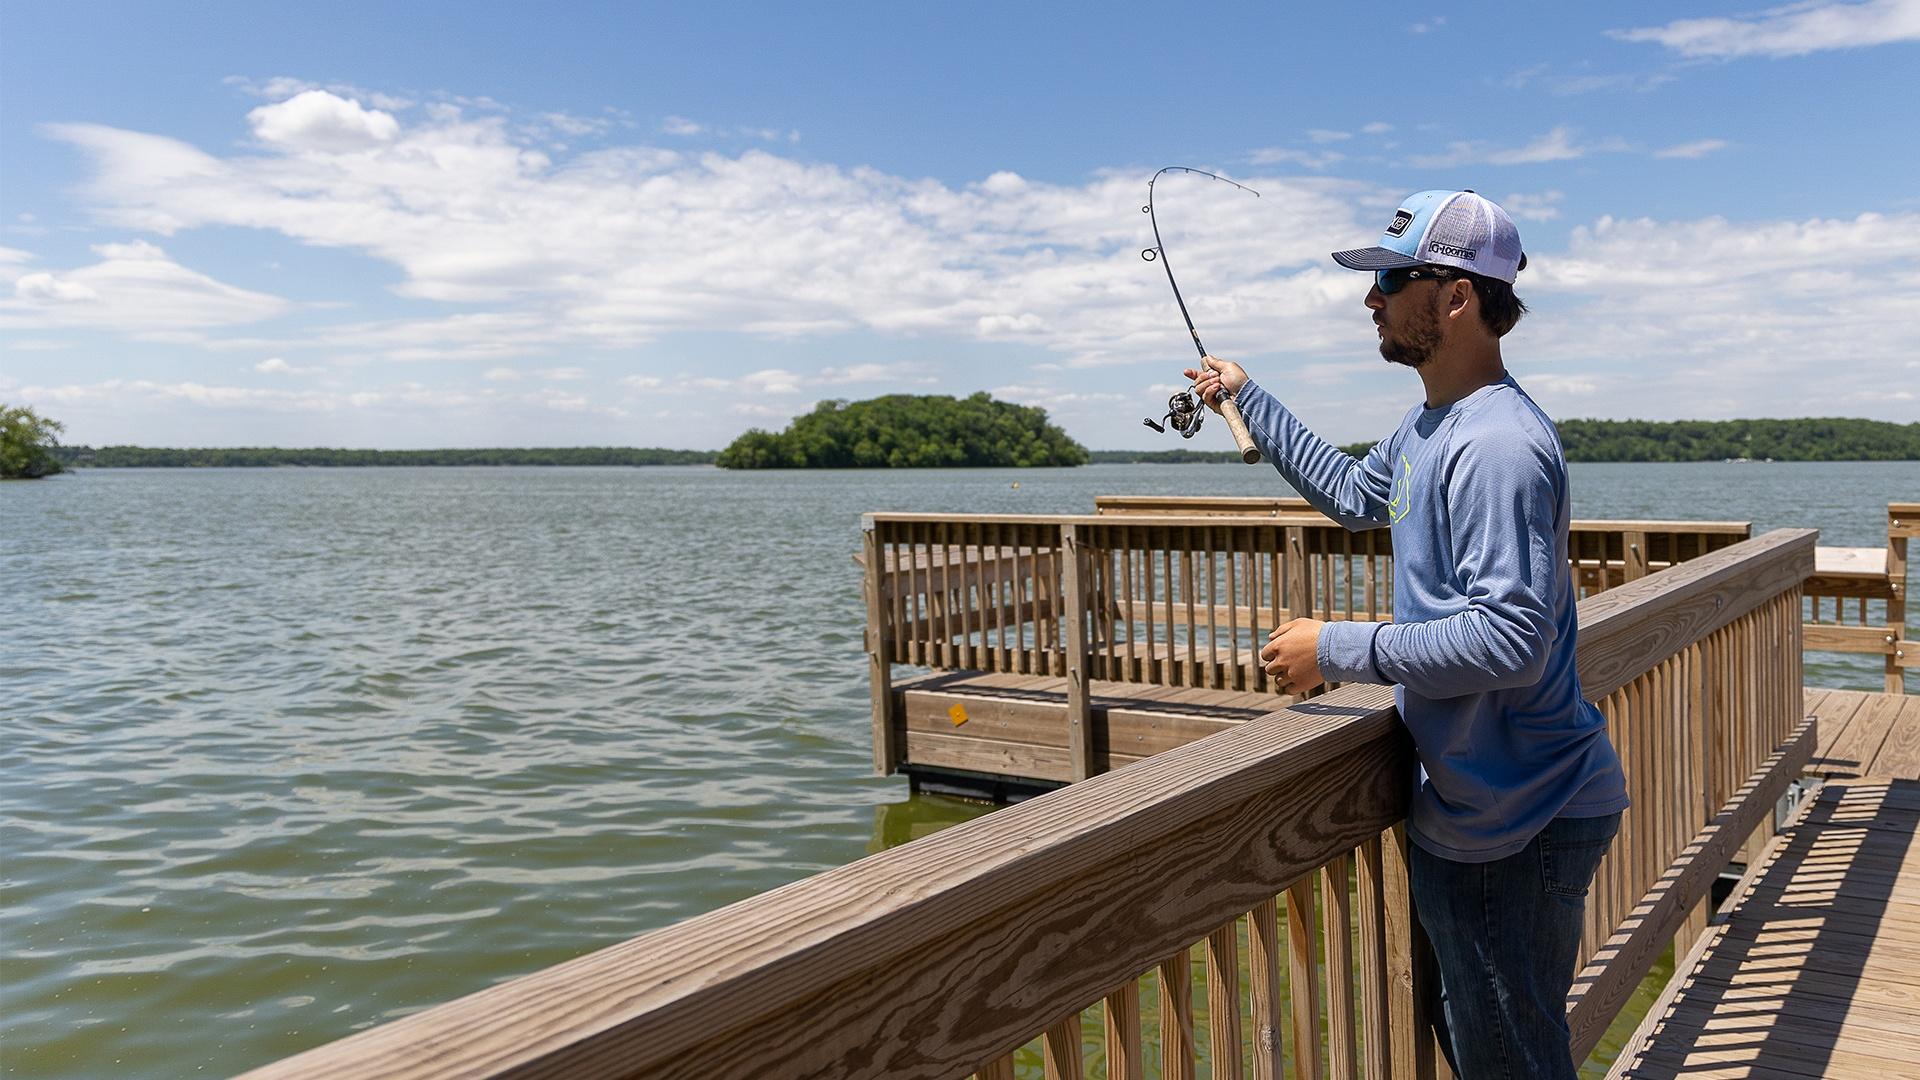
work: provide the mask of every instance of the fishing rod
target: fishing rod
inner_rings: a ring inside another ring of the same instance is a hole
[[[1165,273],[1191,337],[1202,360],[1203,369],[1207,353],[1176,282],[1158,230],[1154,204],[1155,185],[1160,176],[1169,172],[1193,173],[1222,182],[1258,197],[1257,191],[1212,172],[1184,166],[1166,166],[1156,172],[1149,182],[1149,199],[1141,210],[1150,217],[1155,245],[1142,251],[1142,258],[1149,262],[1158,261]],[[1205,412],[1190,386],[1170,396],[1165,426],[1150,418],[1144,419],[1143,424],[1162,434],[1170,425],[1185,438],[1191,438],[1200,428]],[[1257,463],[1261,456],[1251,437],[1237,404],[1223,393],[1219,402],[1220,412],[1228,425],[1244,461],[1249,464]]]

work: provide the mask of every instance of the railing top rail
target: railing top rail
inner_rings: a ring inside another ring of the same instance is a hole
[[[1579,603],[1579,644],[1577,668],[1583,691],[1590,700],[1612,692],[1670,655],[1702,638],[1813,575],[1817,529],[1778,529],[1590,597]]]
[[[1411,757],[1387,687],[1350,687],[953,828],[260,1069],[249,1078],[629,1075],[654,1067],[710,1076],[882,1074],[903,1077],[951,1076],[1018,1046],[1045,1017],[1004,1000],[1009,985],[1025,999],[1058,1002],[1061,1017],[1103,995],[1158,956],[1170,953],[1404,815]]]
[[[1213,517],[1226,510],[1243,509],[1251,516],[1264,518],[1289,513],[1319,514],[1305,499],[1295,496],[1152,496],[1102,495],[1095,498],[1096,515],[1106,517],[1148,513],[1159,515],[1184,507],[1203,508]],[[1751,521],[1656,519],[1573,519],[1572,529],[1666,532],[1685,532],[1744,536],[1751,533]]]
[[[1081,514],[1076,515],[1026,514],[926,513],[904,513],[880,512],[863,514],[863,528],[872,528],[875,523],[1025,524],[1098,526],[1107,528],[1184,526],[1223,528],[1232,525],[1292,525],[1308,527],[1338,527],[1336,523],[1318,512],[1252,516],[1236,521],[1217,515],[1154,515],[1150,516]]]
[[[1082,524],[1112,527],[1143,526],[1222,527],[1229,524],[1276,524],[1285,526],[1338,527],[1338,523],[1316,510],[1251,513],[1234,522],[1231,515],[1158,513],[1152,514],[1007,514],[895,512],[874,512],[863,515],[863,527],[871,528],[874,522],[902,523],[999,524]],[[1749,522],[1576,519],[1570,523],[1573,530],[1681,532],[1746,536],[1752,529]]]

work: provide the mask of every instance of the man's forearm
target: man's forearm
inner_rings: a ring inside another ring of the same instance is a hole
[[[1373,491],[1372,479],[1365,474],[1362,462],[1317,436],[1271,395],[1250,378],[1234,396],[1256,444],[1278,472],[1313,505],[1348,528],[1359,531],[1388,525],[1384,497]]]

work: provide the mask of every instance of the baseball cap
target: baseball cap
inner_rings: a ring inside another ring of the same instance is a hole
[[[1334,261],[1353,270],[1374,271],[1422,265],[1452,266],[1482,276],[1511,283],[1527,263],[1515,223],[1500,206],[1473,191],[1436,189],[1414,193],[1401,203],[1377,246],[1331,253]]]

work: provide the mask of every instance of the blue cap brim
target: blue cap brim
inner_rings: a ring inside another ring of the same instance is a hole
[[[1330,255],[1338,264],[1349,269],[1363,271],[1373,271],[1393,269],[1423,265],[1423,260],[1386,248],[1377,246],[1368,248],[1334,252]]]

